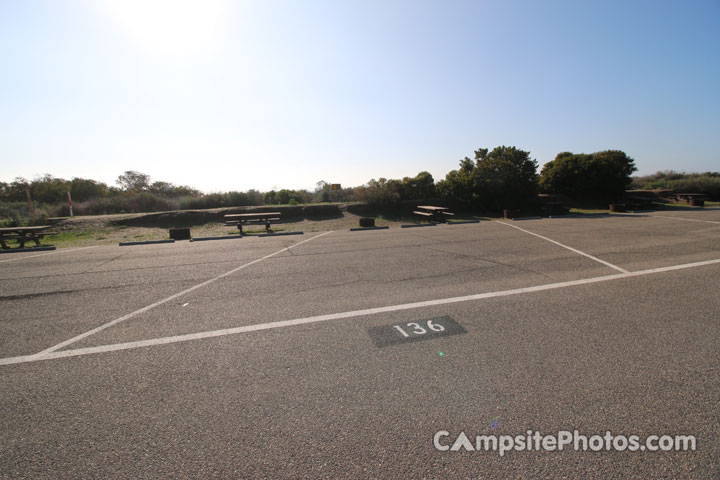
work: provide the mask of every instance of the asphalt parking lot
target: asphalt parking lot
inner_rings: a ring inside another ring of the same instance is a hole
[[[720,478],[720,209],[518,221],[485,221],[475,224],[355,232],[339,231],[291,236],[124,247],[109,246],[0,255],[0,478]],[[458,435],[520,435],[529,430],[547,433],[577,430],[585,434],[692,435],[698,440],[696,451],[510,451],[503,456],[491,451],[439,451],[432,442],[437,431],[448,431],[447,445]]]

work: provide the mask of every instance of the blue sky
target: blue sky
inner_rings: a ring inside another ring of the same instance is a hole
[[[427,170],[438,180],[477,148],[511,144],[528,151],[542,165],[561,151],[590,152],[611,148],[623,150],[635,159],[641,175],[667,169],[691,171],[720,170],[720,1],[566,1],[364,1],[86,0],[0,0],[0,181],[49,173],[55,176],[92,178],[111,183],[125,170],[139,170],[156,179],[194,186],[204,191],[313,187],[319,179],[352,187],[380,177],[399,178]]]

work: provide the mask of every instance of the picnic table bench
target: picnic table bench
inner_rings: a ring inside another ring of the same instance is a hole
[[[417,210],[413,212],[416,215],[420,216],[429,220],[430,221],[442,222],[446,222],[448,216],[453,216],[454,214],[448,211],[448,208],[439,206],[429,206],[416,206]]]
[[[259,213],[237,214],[229,214],[224,216],[226,226],[227,225],[236,225],[242,236],[243,232],[242,227],[246,224],[252,222],[264,222],[267,233],[270,233],[270,222],[279,220],[282,212],[257,212]]]
[[[32,241],[38,246],[40,246],[40,241],[44,236],[57,234],[54,232],[44,232],[45,229],[49,228],[49,226],[27,226],[23,227],[8,227],[0,228],[0,248],[7,249],[13,248],[7,245],[7,240],[14,240],[18,242],[18,248],[24,248],[26,243]]]

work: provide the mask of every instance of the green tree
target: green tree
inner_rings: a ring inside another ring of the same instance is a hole
[[[38,177],[30,183],[30,190],[33,201],[44,203],[55,203],[63,200],[65,197],[70,187],[70,182],[64,179],[56,178],[49,174],[46,174],[41,177]]]
[[[545,164],[542,170],[539,182],[540,190],[545,193],[554,193],[563,194],[576,199],[599,200],[614,200],[620,198],[626,189],[632,182],[632,173],[637,170],[633,159],[624,152],[617,150],[608,150],[589,154],[574,154],[570,152],[560,152],[554,160]]]
[[[161,181],[155,181],[147,187],[148,191],[154,194],[168,197],[173,196],[176,187],[172,183]]]
[[[316,187],[314,191],[313,199],[317,202],[327,202],[331,201],[331,184],[323,180],[316,183]]]
[[[284,204],[288,204],[292,196],[292,192],[290,190],[284,189],[280,189],[276,194],[276,203],[284,205]]]
[[[402,196],[403,200],[421,200],[433,198],[436,194],[436,190],[434,180],[431,174],[427,171],[423,171],[414,177],[404,177],[402,181]]]
[[[273,189],[272,191],[266,192],[263,197],[264,204],[268,204],[270,205],[279,203],[278,202],[276,197],[276,193]]]
[[[22,202],[26,201],[26,189],[29,184],[28,180],[22,177],[16,177],[6,188],[7,201]]]
[[[131,192],[138,192],[148,190],[150,183],[150,176],[136,171],[127,171],[120,175],[116,181],[116,182],[124,191]]]
[[[444,181],[438,183],[438,192],[457,205],[464,207],[490,209],[495,210],[520,208],[534,203],[537,199],[537,162],[530,158],[530,153],[514,147],[500,146],[490,151],[483,148],[475,151],[474,161],[467,157],[460,161],[460,169],[449,172]]]
[[[82,202],[94,198],[99,198],[107,196],[109,191],[108,186],[104,183],[89,179],[74,177],[70,183],[70,191],[74,202]]]
[[[162,196],[169,197],[192,196],[196,196],[201,195],[199,191],[191,187],[185,186],[177,186],[172,183],[163,181],[155,181],[146,188],[151,193]]]

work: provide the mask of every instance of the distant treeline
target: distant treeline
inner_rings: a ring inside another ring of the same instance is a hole
[[[165,181],[152,181],[148,175],[134,171],[127,171],[118,177],[115,186],[84,178],[63,179],[45,175],[30,181],[20,177],[9,183],[0,182],[0,217],[13,221],[30,216],[28,194],[32,200],[36,218],[69,215],[67,192],[71,192],[75,215],[149,212],[185,209],[202,209],[241,206],[361,201],[379,208],[401,207],[408,202],[434,200],[462,209],[485,211],[531,207],[538,201],[538,193],[560,194],[576,200],[605,202],[619,199],[627,188],[656,189],[672,189],[705,194],[714,199],[720,198],[720,173],[689,174],[672,172],[661,172],[645,177],[630,177],[636,169],[634,160],[618,149],[586,154],[560,153],[538,173],[538,162],[530,158],[530,153],[514,147],[499,146],[492,150],[477,149],[473,158],[466,157],[460,161],[459,168],[448,173],[445,178],[436,182],[430,173],[424,171],[415,176],[401,179],[374,179],[359,187],[333,189],[329,182],[319,181],[314,190],[285,190],[262,192],[254,190],[204,194],[192,187],[175,185]]]

